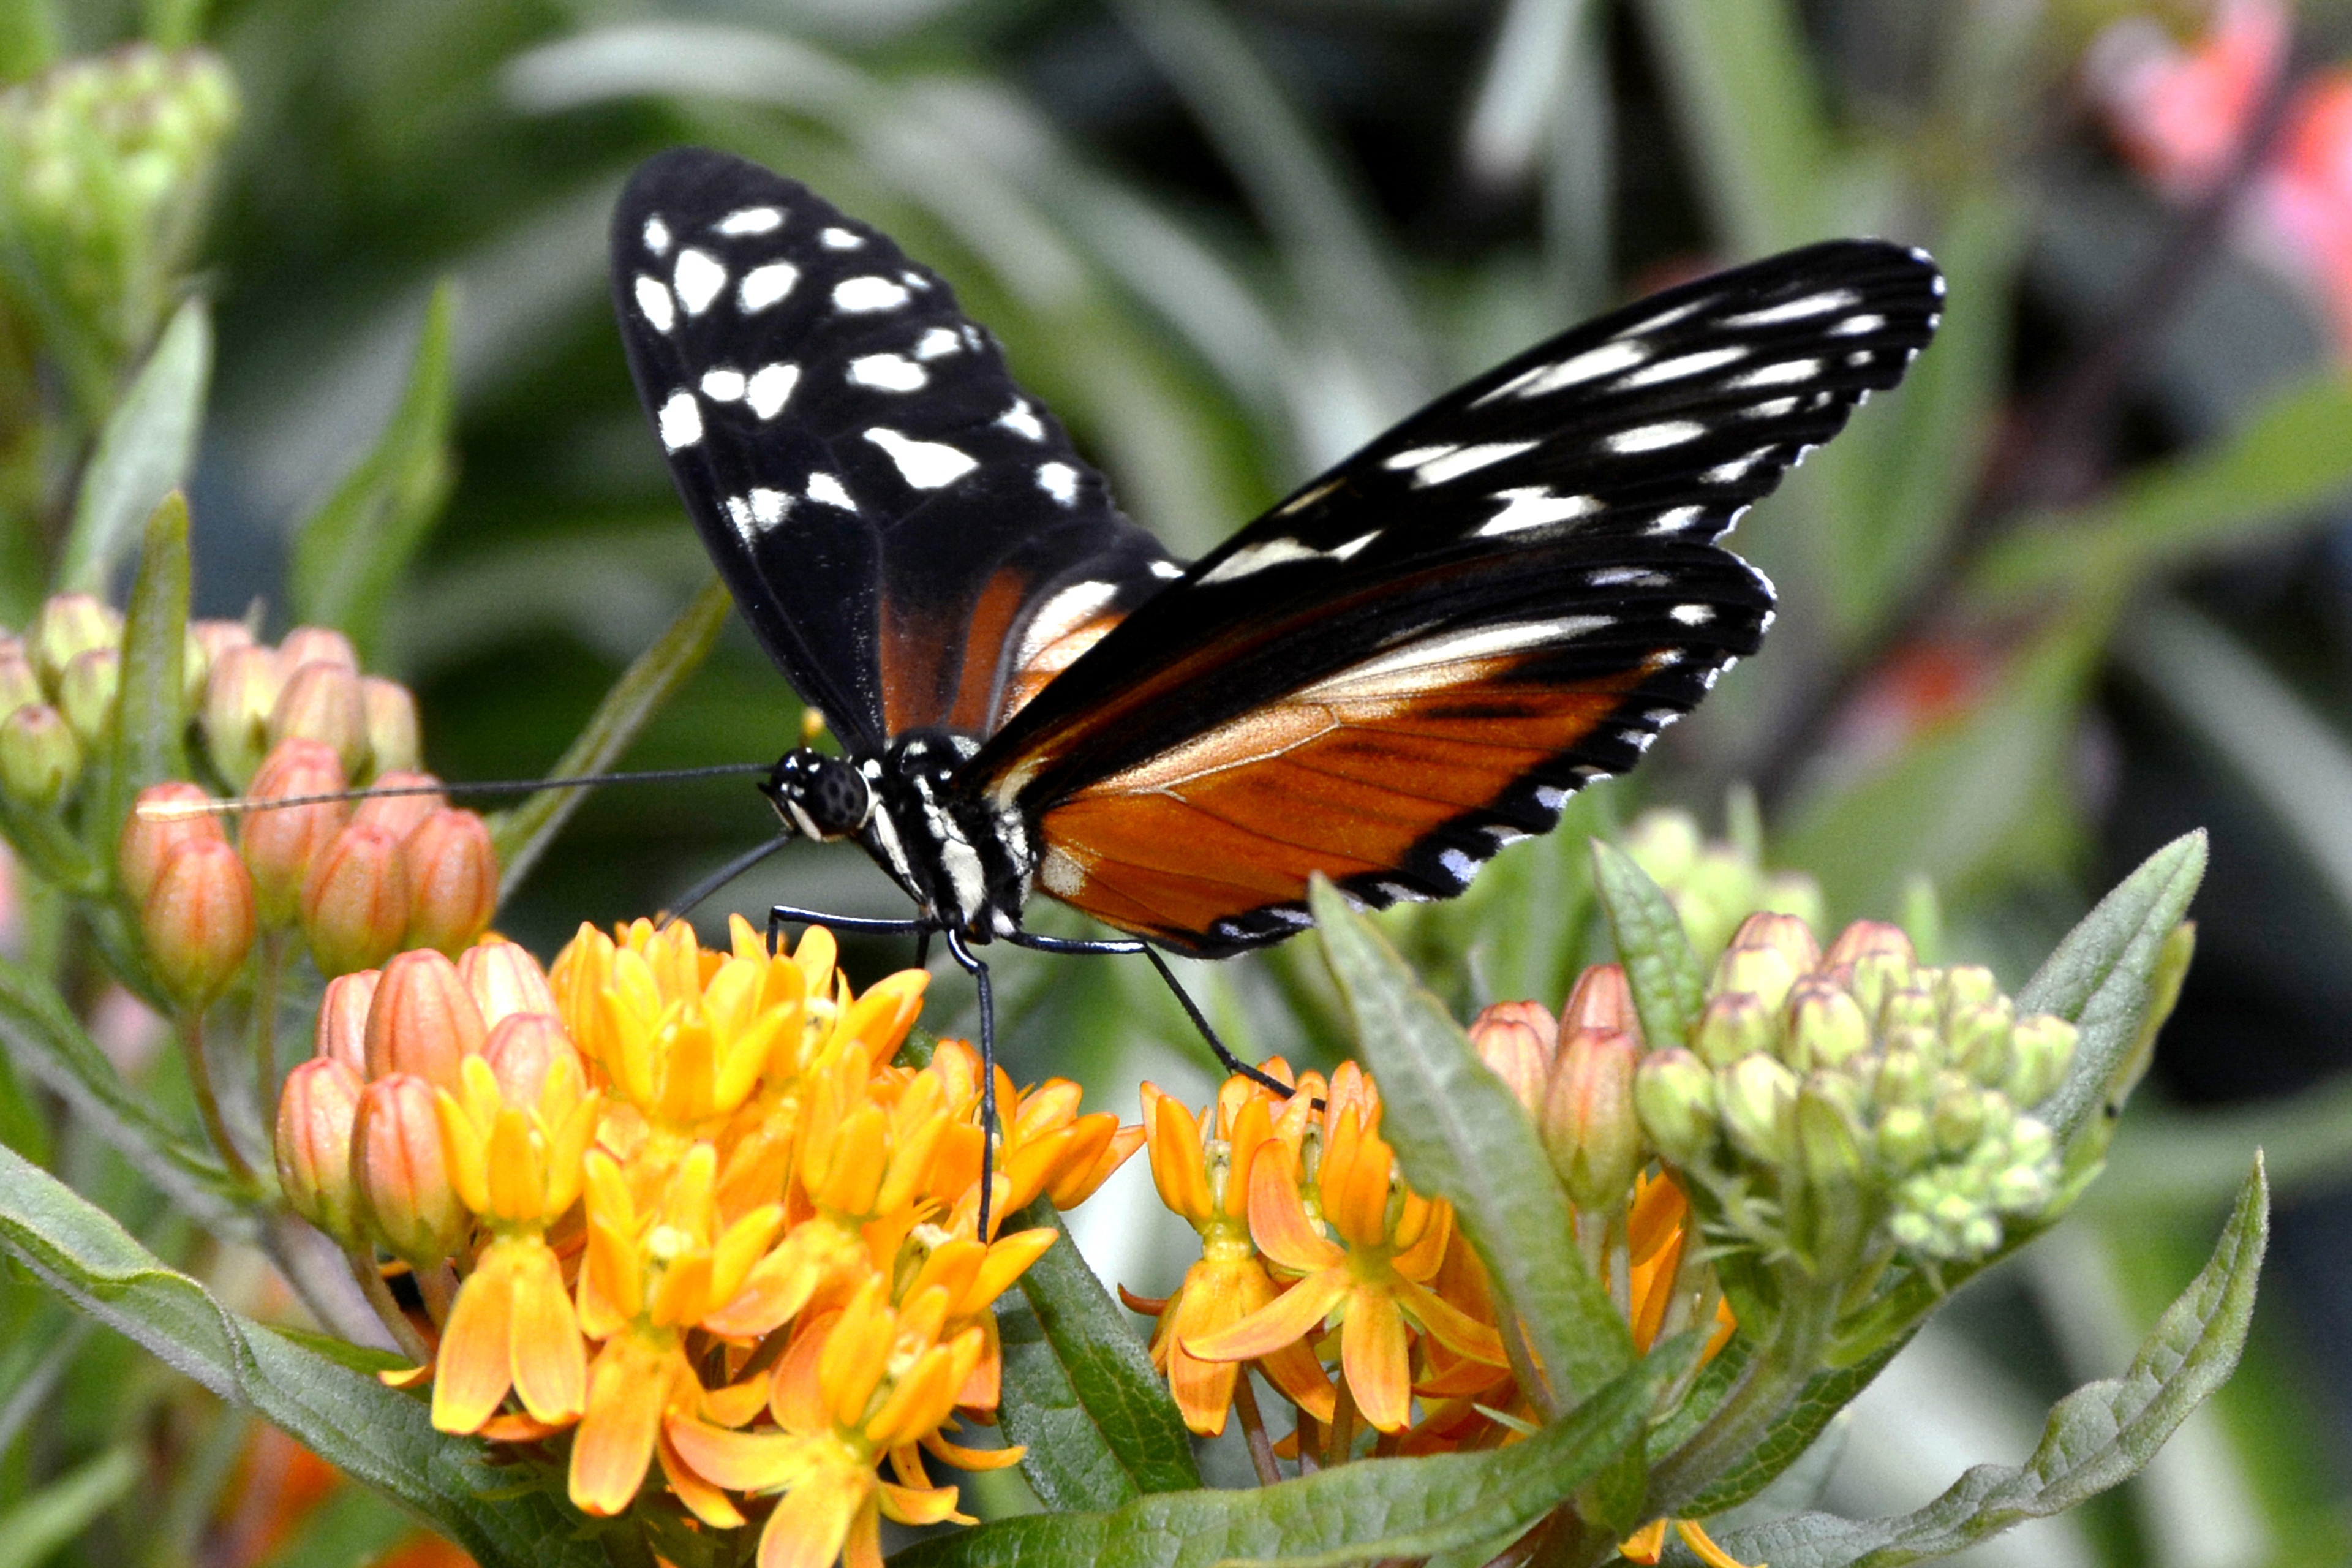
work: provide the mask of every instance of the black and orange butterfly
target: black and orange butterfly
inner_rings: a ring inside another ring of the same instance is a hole
[[[1770,584],[1717,541],[1871,391],[1893,387],[1937,328],[1944,285],[1924,252],[1868,240],[1822,243],[1673,289],[1545,342],[1411,416],[1188,567],[1116,509],[1106,485],[937,275],[798,184],[727,153],[682,148],[644,164],[619,200],[612,238],[615,302],[633,374],[688,510],[750,626],[846,753],[792,751],[763,784],[791,833],[857,841],[916,902],[910,921],[836,924],[942,935],[960,963],[987,984],[975,947],[997,940],[1051,950],[1221,955],[1279,941],[1307,926],[1307,879],[1320,871],[1366,906],[1454,896],[1503,845],[1551,828],[1570,792],[1626,768],[1760,638],[1773,614]],[[1023,909],[1039,889],[1136,939],[1079,944],[1025,931]]]

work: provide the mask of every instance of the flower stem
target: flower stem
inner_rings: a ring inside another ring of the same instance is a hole
[[[455,1300],[457,1285],[454,1272],[446,1262],[414,1271],[426,1313],[437,1330],[445,1327]]]
[[[1253,1466],[1263,1487],[1278,1484],[1282,1478],[1254,1390],[1249,1367],[1244,1364],[1237,1369],[1234,1401]]]
[[[430,1363],[434,1353],[393,1296],[373,1258],[358,1250],[348,1254],[353,1279],[401,1350],[420,1364]]]
[[[1350,1386],[1343,1374],[1338,1382],[1334,1417],[1325,1435],[1323,1460],[1326,1467],[1346,1464],[1351,1459],[1356,1426],[1357,1407]]]
[[[1823,1300],[1817,1284],[1790,1270],[1781,1279],[1781,1310],[1768,1338],[1750,1361],[1737,1385],[1697,1431],[1652,1470],[1648,1506],[1656,1512],[1676,1514],[1757,1445],[1821,1369],[1821,1358],[1831,1339],[1836,1315],[1834,1300]]]
[[[248,1189],[260,1190],[261,1184],[256,1172],[237,1146],[224,1120],[205,1053],[202,1009],[184,1010],[179,1020],[179,1032],[187,1051],[190,1075],[199,1113],[206,1131],[232,1177]]]
[[[252,1005],[252,1026],[256,1094],[263,1125],[269,1125],[278,1084],[276,1042],[279,989],[288,937],[283,931],[266,931],[260,940]]]

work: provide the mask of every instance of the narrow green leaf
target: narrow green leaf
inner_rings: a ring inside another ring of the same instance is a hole
[[[1628,1369],[1568,1417],[1508,1447],[1480,1453],[1359,1461],[1263,1489],[1232,1491],[1199,1490],[1147,1497],[1108,1514],[1035,1514],[923,1542],[893,1558],[896,1568],[1201,1568],[1218,1563],[1285,1564],[1288,1568],[1328,1568],[1389,1558],[1418,1558],[1527,1529],[1638,1440],[1649,1410],[1682,1362],[1660,1355]]]
[[[2075,1061],[2067,1080],[2040,1108],[2038,1113],[2066,1143],[2105,1106],[2118,1069],[2125,1066],[2137,1037],[2168,938],[2183,915],[2203,875],[2207,858],[2206,835],[2200,830],[2180,837],[2155,853],[2110,893],[2067,935],[2015,998],[2020,1014],[2048,1012],[2075,1022],[2080,1033]]]
[[[2045,514],[2017,529],[1982,558],[1968,586],[1971,597],[1986,608],[2004,608],[2030,599],[2082,593],[2117,594],[2147,577],[2326,521],[2325,504],[2352,485],[2352,382],[2330,370],[2280,395],[2224,442],[2200,447],[2187,457],[2139,468],[2109,497],[2071,510]]]
[[[1665,893],[1630,856],[1600,839],[1592,840],[1595,889],[1612,932],[1649,1047],[1657,1048],[1685,1043],[1704,1005],[1705,975],[1679,919]]]
[[[211,372],[212,337],[208,306],[193,297],[172,318],[150,356],[107,421],[82,480],[57,576],[59,589],[106,595],[115,566],[137,538],[140,528],[168,493],[185,485],[193,467]]]
[[[19,963],[0,957],[0,1040],[17,1067],[67,1102],[78,1118],[142,1174],[218,1237],[250,1242],[257,1234],[253,1219],[241,1205],[242,1194],[216,1160],[157,1112],[149,1100],[128,1087],[51,984]]]
[[[1692,1517],[1708,1517],[1745,1502],[1763,1492],[1813,1447],[1838,1413],[1860,1394],[1909,1340],[1907,1333],[1882,1347],[1857,1366],[1820,1373],[1810,1381],[1790,1408],[1770,1427],[1742,1461],[1712,1480],[1683,1510]],[[1667,1430],[1653,1437],[1653,1450],[1664,1453],[1675,1434]],[[1706,1409],[1695,1394],[1685,1410]]]
[[[453,480],[451,337],[456,303],[454,286],[444,280],[431,295],[404,396],[376,445],[297,531],[288,585],[296,615],[306,623],[340,627],[368,655],[376,645],[391,593],[436,519]]]
[[[2163,1314],[2122,1378],[2086,1384],[2054,1405],[2034,1454],[2021,1467],[1980,1466],[1971,1469],[1939,1499],[1911,1515],[1861,1522],[1812,1513],[1728,1535],[1720,1543],[1743,1562],[1769,1561],[1776,1568],[1891,1568],[1948,1555],[2019,1523],[2070,1509],[2137,1474],[2190,1411],[2223,1384],[2235,1367],[2253,1310],[2257,1277],[2267,1240],[2268,1188],[2259,1157],[2211,1258],[2187,1290]]]
[[[487,1568],[603,1568],[603,1553],[581,1531],[582,1521],[541,1491],[517,1489],[515,1474],[487,1465],[482,1444],[433,1431],[425,1403],[320,1355],[225,1308],[196,1281],[164,1266],[104,1214],[37,1168],[0,1149],[0,1247],[69,1303],[128,1337],[226,1401],[255,1409],[337,1467],[394,1497],[465,1547]]]
[[[132,1448],[114,1447],[37,1490],[0,1515],[0,1568],[36,1568],[61,1548],[82,1534],[97,1518],[123,1500],[142,1476],[142,1467]]]
[[[553,767],[551,777],[578,777],[607,771],[706,658],[725,623],[733,603],[723,584],[713,575],[679,615],[614,683],[581,732]],[[503,903],[527,875],[583,796],[578,788],[539,791],[513,810],[499,814],[490,823],[492,840],[502,871],[499,902]]]
[[[1465,1035],[1372,923],[1319,877],[1309,893],[1324,947],[1356,1024],[1359,1049],[1381,1086],[1385,1109],[1383,1127],[1416,1191],[1446,1199],[1485,1264],[1507,1318],[1516,1318],[1538,1376],[1530,1395],[1553,1411],[1570,1409],[1623,1370],[1633,1354],[1627,1325],[1574,1250],[1570,1210],[1528,1115],[1503,1083],[1479,1061]]]
[[[160,502],[147,519],[123,634],[121,680],[105,800],[87,828],[93,852],[110,859],[139,790],[157,782],[188,776],[184,740],[188,720],[184,673],[191,578],[188,508],[184,496],[175,489]]]
[[[1024,1471],[1046,1507],[1062,1511],[1107,1511],[1147,1493],[1179,1491],[1202,1485],[1181,1417],[1126,1314],[1082,1258],[1049,1204],[1040,1201],[1007,1222],[1006,1231],[1050,1226],[1062,1234],[1020,1280],[1029,1313],[1000,1315],[1004,1339],[1004,1399],[1002,1415],[1008,1441],[1027,1446]]]

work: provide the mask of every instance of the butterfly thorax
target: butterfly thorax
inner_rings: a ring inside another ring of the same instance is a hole
[[[845,759],[802,748],[782,757],[761,786],[788,826],[807,837],[856,839],[915,900],[925,915],[982,941],[1014,931],[1037,863],[1030,826],[1019,811],[1002,809],[955,787],[955,775],[980,742],[955,731],[915,731],[894,740],[881,754]]]

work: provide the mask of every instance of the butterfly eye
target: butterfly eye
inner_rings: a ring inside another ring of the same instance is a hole
[[[872,794],[865,778],[847,762],[803,748],[780,759],[762,788],[788,826],[811,838],[832,839],[847,836],[864,826],[872,810]]]

